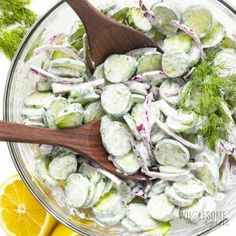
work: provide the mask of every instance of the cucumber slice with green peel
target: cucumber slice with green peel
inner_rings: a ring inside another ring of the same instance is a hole
[[[40,78],[39,82],[37,84],[37,90],[40,92],[47,92],[52,91],[52,83],[46,79]]]
[[[26,107],[35,108],[43,108],[47,107],[50,102],[54,99],[55,99],[55,95],[53,93],[49,92],[35,92],[31,94],[24,99],[24,104]]]
[[[26,119],[27,118],[33,117],[37,117],[41,118],[43,117],[44,109],[40,108],[39,109],[35,108],[33,108],[23,107],[21,111],[21,116]]]
[[[173,50],[169,50],[164,53],[162,60],[162,67],[163,71],[168,77],[173,78],[179,77],[186,73],[188,70],[190,66],[190,61],[189,57],[184,51],[175,49]]]
[[[102,196],[103,195],[107,193],[110,192],[113,187],[113,182],[109,179],[107,177],[106,182]]]
[[[87,178],[80,174],[76,173],[72,174],[67,178],[65,185],[65,191],[67,204],[73,207],[80,208],[78,207],[83,207],[83,206],[85,203],[89,193],[90,186],[91,184]]]
[[[123,22],[126,18],[127,12],[129,11],[129,7],[125,7],[121,9],[114,13],[111,17],[113,19],[119,22]]]
[[[131,95],[132,99],[132,105],[138,104],[142,103],[140,104],[143,104],[145,100],[145,96],[138,94],[133,94]]]
[[[142,104],[136,104],[133,108],[131,114],[137,126],[139,126],[143,124],[144,122],[144,105]],[[160,119],[162,115],[161,114],[158,104],[158,102],[153,102],[151,103],[150,120],[150,127],[151,127],[155,124],[155,120],[158,119]]]
[[[216,193],[219,179],[219,170],[216,164],[203,162],[197,162],[193,163],[189,163],[189,165],[188,165],[193,172],[195,174],[196,178],[200,179],[206,186],[206,192],[212,196]]]
[[[123,123],[116,121],[109,123],[104,129],[101,124],[101,133],[103,144],[106,149],[108,153],[114,156],[124,156],[128,154],[130,152],[131,148],[131,144],[130,140],[132,136],[131,135],[126,127]]]
[[[187,7],[183,13],[182,17],[183,23],[194,31],[200,38],[204,38],[210,31],[212,27],[213,22],[213,18],[211,12],[205,7],[201,5],[192,5],[188,7]]]
[[[95,168],[85,164],[81,164],[78,170],[79,173],[88,178],[90,182],[94,184],[99,183],[97,182],[101,179],[101,175]]]
[[[161,195],[152,196],[148,202],[147,207],[148,212],[152,217],[153,218],[159,221],[167,222],[174,219],[174,217],[175,205],[170,202],[165,194],[161,194]]]
[[[148,197],[150,198],[154,196],[162,194],[169,185],[168,181],[163,180],[159,180],[153,184],[149,192],[148,193]]]
[[[187,171],[187,170],[186,168],[182,168],[171,166],[160,166],[159,169],[160,172],[163,173],[172,174],[183,173]]]
[[[185,207],[189,206],[193,204],[193,200],[191,199],[186,199],[179,196],[176,192],[174,188],[175,187],[168,187],[165,189],[165,193],[167,196],[169,201],[171,202],[176,206],[181,207]]]
[[[193,158],[195,162],[206,162],[213,165],[217,165],[219,168],[222,164],[222,159],[219,154],[218,154],[213,151],[206,149],[199,153],[199,152],[194,155]]]
[[[127,206],[126,214],[126,218],[130,221],[135,225],[136,225],[138,229],[145,230],[149,230],[155,228],[158,224],[158,222],[151,217],[148,212],[147,206],[143,204],[139,203],[132,203]]]
[[[76,104],[71,104],[65,108],[66,109],[60,112],[59,112],[55,121],[56,126],[59,128],[72,128],[77,127],[82,124],[83,116],[84,111],[82,106],[80,104],[74,103]]]
[[[84,62],[72,59],[66,58],[61,58],[63,59],[58,59],[50,61],[49,66],[48,72],[49,72],[56,75],[61,77],[76,78],[82,77],[85,75],[86,71],[86,66],[84,63]]]
[[[225,37],[226,33],[226,30],[224,26],[218,21],[214,21],[213,25],[209,33],[201,40],[204,48],[208,48],[215,47],[221,43]]]
[[[103,107],[103,108],[108,114],[119,117],[119,116],[123,116],[125,114],[130,110],[132,103],[131,91],[130,90],[126,85],[122,84],[110,84],[105,87],[101,95],[101,103]]]
[[[226,49],[236,49],[236,41],[233,39],[227,36],[226,36],[223,41],[222,40],[221,47],[222,47]]]
[[[112,190],[103,196],[102,196],[99,201],[92,209],[93,212],[96,218],[103,218],[114,217],[118,215],[120,215],[120,213],[124,212],[124,206],[121,200],[121,198],[119,194],[118,194],[116,190]],[[121,220],[123,217],[120,219]]]
[[[174,26],[171,23],[172,20],[176,20],[180,21],[181,19],[181,9],[177,2],[176,2],[168,0],[163,2],[157,3],[152,6],[152,11],[157,19],[158,19],[157,23],[158,24],[153,27],[156,27],[158,31],[159,31],[165,35],[170,36],[168,35],[172,35],[176,33],[178,29]]]
[[[101,102],[95,102],[93,103],[92,103],[88,105],[83,109],[85,109],[84,112],[84,123],[88,123],[95,120],[101,118],[104,114],[105,116],[105,112],[102,107]]]
[[[76,172],[77,168],[77,161],[75,156],[73,155],[65,155],[67,156],[62,156],[54,158],[50,163],[48,168],[50,176],[57,180],[66,180],[69,175]]]
[[[80,21],[77,21],[72,28],[72,29],[69,35],[68,41],[70,44],[71,45],[79,51],[79,50],[83,48],[83,35],[86,33],[85,28]]]
[[[151,162],[147,149],[144,144],[143,142],[138,142],[135,147],[135,148],[137,152],[138,157],[142,160],[139,161],[142,162],[145,167],[151,167]]]
[[[95,186],[94,191],[94,193],[92,198],[89,203],[88,201],[87,203],[87,207],[91,207],[95,205],[100,199],[104,192],[106,185],[107,180],[105,178],[101,178],[97,183]]]
[[[115,157],[109,156],[108,159],[112,161],[115,167],[122,171],[124,174],[131,175],[137,172],[140,168],[139,161],[138,163],[137,156],[132,152],[131,152],[127,154],[127,155],[119,157]]]
[[[146,47],[145,48],[141,48],[132,50],[126,53],[126,55],[133,57],[138,60],[141,57],[146,53],[153,53],[157,52],[157,49],[156,48]]]
[[[139,132],[138,132],[136,124],[133,118],[130,114],[127,114],[123,116],[123,118],[128,126],[131,132],[137,140],[141,140],[142,138]]]
[[[51,59],[54,60],[64,58],[74,59],[76,58],[72,55],[64,52],[63,51],[55,50],[52,54]]]
[[[162,49],[165,51],[172,50],[177,48],[186,52],[187,53],[189,52],[192,45],[192,38],[186,34],[184,33],[178,33],[178,34],[171,36],[167,37],[164,41]]]
[[[121,225],[125,228],[131,233],[138,233],[142,231],[142,230],[137,227],[137,225],[136,225],[131,221],[127,218],[126,217],[121,221]]]
[[[195,200],[191,206],[186,207],[182,208],[180,212],[180,216],[184,219],[192,223],[196,223],[202,218],[202,214],[204,209],[206,205],[204,198],[202,198],[198,200]]]
[[[105,78],[104,68],[104,64],[100,64],[102,65],[97,66],[93,74],[93,78],[96,79],[105,79],[106,77]]]
[[[137,61],[132,57],[125,55],[121,55],[116,54],[109,56],[104,63],[104,70],[105,76],[108,81],[112,83],[118,83],[125,82],[129,80],[136,70],[137,66]]]
[[[162,69],[161,63],[162,59],[162,54],[158,52],[148,52],[139,58],[138,63],[137,70],[136,74],[139,74],[144,72],[157,71]]]
[[[156,132],[151,131],[151,141],[153,145],[155,145],[160,141],[163,139],[168,138],[168,137],[163,131],[159,130],[160,131]]]
[[[48,126],[48,127],[55,128],[57,127],[55,123],[55,119],[56,120],[59,113],[66,109],[67,106],[69,105],[68,100],[62,97],[57,97],[51,102],[46,111],[44,114],[44,118],[45,122]]]
[[[217,53],[217,54],[214,60],[214,65],[216,66],[220,66],[220,72],[222,76],[227,75],[228,71],[230,74],[228,75],[231,75],[235,74],[236,56],[235,50],[231,49],[225,49]]]
[[[163,139],[165,140],[161,140],[155,147],[154,151],[154,155],[156,159],[156,161],[162,165],[166,166],[183,167],[187,164],[190,158],[190,154],[187,148],[180,143],[180,142],[170,139]],[[174,153],[174,157],[173,155]]]
[[[123,219],[125,215],[125,211],[123,211],[119,212],[116,216],[110,217],[98,217],[97,215],[96,219],[101,223],[108,226],[117,224],[118,223]]]
[[[35,166],[35,170],[37,175],[40,180],[41,181],[48,187],[54,187],[58,186],[59,182],[55,179],[49,175],[48,168],[51,161],[51,159],[47,157],[41,157],[36,161]]]
[[[160,87],[159,91],[161,98],[168,102],[170,104],[175,106],[179,103],[180,99],[180,94],[183,84],[184,86],[184,82],[182,79],[178,78],[179,79],[168,79],[163,82]]]
[[[197,47],[195,43],[194,42],[188,54],[190,63],[190,67],[194,66],[200,61],[201,57],[201,52],[199,48]]]
[[[205,184],[203,184],[200,180],[196,179],[192,179],[185,182],[177,182],[173,184],[174,189],[179,196],[186,199],[198,199],[202,197],[206,188]]]
[[[100,95],[96,93],[95,89],[91,86],[92,87],[79,87],[75,88],[70,91],[69,101],[72,103],[79,103],[83,105],[93,102],[97,101],[100,97]]]
[[[146,231],[144,231],[144,234],[147,236],[165,236],[169,235],[169,234],[171,231],[171,224],[168,222],[161,222],[156,228]]]
[[[132,93],[138,94],[146,96],[148,93],[149,88],[150,90],[150,85],[143,83],[142,83],[135,81],[127,81],[125,84],[127,85]]]
[[[130,8],[126,15],[127,23],[132,27],[141,31],[146,32],[150,31],[152,27],[148,20],[144,15],[142,11],[138,8]]]

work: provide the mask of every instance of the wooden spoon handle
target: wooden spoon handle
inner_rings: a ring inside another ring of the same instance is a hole
[[[63,143],[63,139],[65,142],[65,137],[63,137],[62,133],[57,131],[57,130],[52,129],[29,126],[28,126],[20,124],[3,121],[0,121],[0,141],[16,142],[23,143],[44,144],[49,144],[54,145]]]

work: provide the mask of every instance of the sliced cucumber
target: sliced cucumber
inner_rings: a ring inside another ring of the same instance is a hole
[[[73,59],[64,58],[60,59],[53,60],[49,63],[49,67],[48,72],[52,73],[58,76],[71,78],[75,78],[84,77],[84,76],[86,72],[86,65],[81,61],[75,60]]]
[[[69,35],[69,39],[68,40],[70,44],[71,45],[79,51],[82,47],[83,49],[83,36],[85,33],[86,32],[84,27],[80,21],[76,21]]]
[[[233,39],[227,36],[226,36],[223,41],[222,40],[221,47],[222,47],[226,49],[236,49],[236,41]]]
[[[148,93],[148,89],[149,91],[150,87],[148,84],[142,83],[135,81],[127,81],[126,84],[129,88],[132,93],[138,94],[146,96]]]
[[[168,36],[176,33],[178,29],[171,24],[172,19],[173,20],[177,20],[180,21],[181,19],[181,9],[177,2],[176,1],[172,1],[168,0],[163,2],[157,3],[152,7],[152,10],[157,19],[159,19],[159,23],[156,26],[157,30],[164,34]]]
[[[171,202],[175,205],[181,207],[185,207],[189,206],[193,204],[193,200],[191,199],[186,199],[179,196],[176,192],[174,188],[175,187],[167,187],[165,190],[165,194],[166,194],[170,202]]]
[[[66,180],[69,175],[76,172],[77,168],[77,161],[75,156],[73,155],[69,155],[65,156],[62,156],[54,158],[50,163],[48,168],[50,176],[51,176],[55,179],[60,180]]]
[[[101,175],[95,168],[85,164],[83,164],[79,167],[78,172],[82,174],[82,175],[87,177],[91,183],[95,184],[101,179]]]
[[[156,124],[152,127],[151,134],[151,141],[153,145],[156,145],[159,141],[168,137],[161,129],[160,131],[160,129]]]
[[[26,107],[37,108],[43,108],[47,107],[47,106],[55,97],[55,95],[53,93],[49,92],[34,92],[25,98],[24,103]]]
[[[165,51],[167,51],[172,50],[177,48],[186,52],[187,53],[189,52],[192,45],[192,40],[187,34],[183,33],[178,33],[178,34],[168,37],[164,40],[163,47],[161,48]]]
[[[163,139],[165,140],[161,140],[156,146],[154,151],[154,155],[158,163],[160,163],[162,165],[166,166],[185,167],[188,162],[190,158],[190,155],[188,149],[185,147],[179,142],[174,140],[168,139]]]
[[[200,47],[197,47],[195,43],[194,43],[191,48],[188,54],[190,62],[190,67],[195,66],[200,60],[201,56],[201,52],[199,48]]]
[[[145,230],[149,230],[155,228],[158,224],[158,222],[153,219],[148,213],[148,210],[146,205],[139,203],[130,203],[132,204],[128,205],[126,213],[126,218],[130,221],[135,225],[136,225],[138,229]]]
[[[171,231],[171,224],[168,222],[161,222],[156,228],[146,231],[143,233],[147,236],[165,236],[169,235],[169,234]]]
[[[136,60],[132,57],[126,55],[122,55],[114,54],[107,58],[104,64],[104,72],[107,80],[112,83],[120,83],[129,80],[136,70],[137,66],[137,64]]]
[[[37,108],[33,108],[23,107],[21,111],[21,116],[26,119],[27,118],[34,117],[38,117],[40,119],[43,117],[44,109],[40,108],[38,110]]]
[[[94,213],[96,218],[100,219],[103,218],[114,217],[118,215],[120,215],[124,216],[124,207],[119,194],[118,194],[116,190],[112,190],[108,193],[106,193],[92,209],[93,213]],[[118,220],[120,220],[124,217],[122,217]],[[123,211],[123,214],[119,214],[122,213]]]
[[[59,113],[66,109],[66,108],[69,104],[67,100],[68,99],[66,99],[62,97],[57,97],[51,102],[46,111],[44,114],[44,118],[45,122],[48,126],[48,127],[52,128],[56,128],[55,120],[56,120]]]
[[[66,107],[66,109],[58,113],[55,123],[56,124],[58,128],[71,128],[76,127],[82,124],[83,116],[84,110],[83,112],[83,107],[79,104],[70,104],[70,105]]]
[[[196,162],[194,163],[189,163],[189,166],[193,171],[196,177],[202,181],[206,186],[206,192],[211,195],[213,196],[216,193],[219,179],[219,171],[217,166],[215,165],[217,164],[202,162]]]
[[[93,74],[93,78],[96,79],[105,79],[106,77],[105,78],[104,68],[104,64],[100,64],[102,65],[97,66]]]
[[[147,48],[143,48],[135,49],[126,53],[126,55],[131,56],[138,60],[138,59],[144,55],[146,53],[153,53],[157,52],[157,49],[156,48],[146,47]]]
[[[39,179],[48,187],[50,187],[50,188],[58,186],[59,182],[55,179],[49,175],[48,171],[48,167],[50,163],[50,158],[46,157],[39,157],[41,158],[37,160],[35,164],[35,170]]]
[[[79,207],[83,207],[83,206],[85,203],[88,196],[91,183],[90,183],[88,179],[80,174],[76,173],[72,174],[67,178],[65,185],[65,191],[67,204],[74,207],[78,208]]]
[[[148,193],[148,197],[150,198],[154,196],[159,195],[163,193],[164,193],[165,190],[168,185],[169,187],[169,185],[168,181],[163,180],[159,180],[153,184],[149,192]]]
[[[104,129],[101,125],[101,133],[103,144],[106,149],[108,153],[116,157],[117,156],[124,156],[128,154],[130,152],[131,148],[131,142],[130,144],[131,135],[124,124],[120,122],[116,121],[109,123]]]
[[[150,31],[152,27],[148,20],[144,15],[142,11],[138,8],[133,8],[135,7],[131,8],[130,8],[126,15],[127,17],[127,23],[134,28],[135,28],[144,32]]]
[[[168,77],[173,78],[179,77],[186,73],[190,65],[190,61],[189,57],[184,51],[175,49],[174,50],[170,50],[165,52],[162,59],[162,67],[163,71]]]
[[[187,170],[186,168],[182,168],[171,166],[160,166],[159,169],[160,172],[163,173],[172,174],[183,173],[187,171]]]
[[[123,227],[127,229],[130,233],[137,233],[143,231],[136,226],[138,225],[136,225],[131,221],[127,218],[125,217],[122,221],[121,223]]]
[[[147,149],[144,144],[143,142],[138,142],[135,147],[135,148],[137,152],[138,157],[142,160],[141,161],[145,167],[151,167],[151,162]]]
[[[162,66],[161,65],[162,58],[162,54],[158,52],[148,52],[139,58],[138,63],[137,72],[135,73],[139,74],[144,72],[155,71],[161,70]]]
[[[198,199],[202,197],[206,188],[204,184],[200,181],[196,179],[192,179],[185,182],[177,182],[173,184],[174,189],[179,196],[186,199]]]
[[[180,98],[180,94],[182,86],[184,85],[184,81],[181,79],[167,79],[161,84],[159,92],[161,97],[162,98],[172,105],[176,106],[179,102]]]
[[[148,201],[147,208],[148,212],[152,217],[153,218],[159,221],[167,222],[174,219],[174,215],[175,207],[168,199],[165,194],[160,194],[162,195],[158,195],[151,197],[152,198]]]
[[[132,104],[132,99],[130,90],[126,85],[122,84],[114,84],[110,85],[107,85],[101,95],[101,101],[103,108],[107,113],[112,115],[115,116],[122,116],[127,113],[130,109]]]
[[[37,90],[40,92],[47,92],[52,91],[52,83],[46,79],[40,78],[39,82],[37,84]]]
[[[88,123],[102,117],[104,114],[105,116],[105,111],[104,111],[100,102],[95,102],[90,104],[85,107],[84,116],[84,123]]]
[[[138,163],[137,156],[132,152],[131,152],[127,154],[127,155],[119,157],[115,157],[109,156],[109,160],[111,160],[116,167],[124,173],[128,175],[131,175],[137,172],[140,168],[139,161]]]
[[[141,104],[139,103],[143,104],[145,100],[145,96],[138,94],[132,94],[132,105],[139,104]]]
[[[131,132],[135,137],[137,140],[141,140],[142,137],[141,136],[137,129],[137,128],[136,124],[134,120],[130,114],[127,114],[123,116],[123,118],[128,126]]]
[[[205,7],[201,5],[193,5],[186,8],[182,16],[183,23],[190,28],[201,38],[205,37],[210,31],[212,27],[213,22],[213,18],[211,12]]]
[[[216,47],[218,45],[222,42],[226,34],[226,30],[224,26],[218,21],[214,21],[213,25],[209,33],[203,38],[202,39],[202,43],[204,48]]]
[[[129,7],[125,7],[120,9],[112,15],[111,18],[119,22],[123,22],[126,18],[127,12],[129,11]]]

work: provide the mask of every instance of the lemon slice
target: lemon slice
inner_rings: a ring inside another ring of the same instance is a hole
[[[52,236],[79,236],[81,235],[73,231],[67,227],[62,224],[58,224],[55,228],[51,235]]]
[[[7,180],[0,188],[0,223],[7,235],[12,236],[44,236],[49,234],[55,226],[57,221],[52,216],[47,213],[44,209],[36,200],[26,187],[23,182],[17,174]]]

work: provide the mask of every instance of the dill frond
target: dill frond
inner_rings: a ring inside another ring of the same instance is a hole
[[[9,59],[12,59],[14,55],[14,54],[22,40],[27,31],[28,30],[22,27],[18,27],[12,30],[4,30],[0,31],[0,48]]]
[[[203,128],[200,130],[199,134],[203,136],[206,142],[210,148],[214,150],[216,145],[217,141],[221,139],[227,139],[229,133],[228,126],[230,118],[224,109],[222,104],[226,104],[230,109],[234,109],[236,106],[236,82],[235,80],[236,76],[221,77],[219,71],[220,67],[214,66],[213,61],[217,51],[213,51],[206,60],[198,65],[193,74],[192,79],[187,86],[187,87],[182,93],[179,105],[179,108],[188,111],[194,112],[199,115],[203,116],[207,116],[207,121]]]

